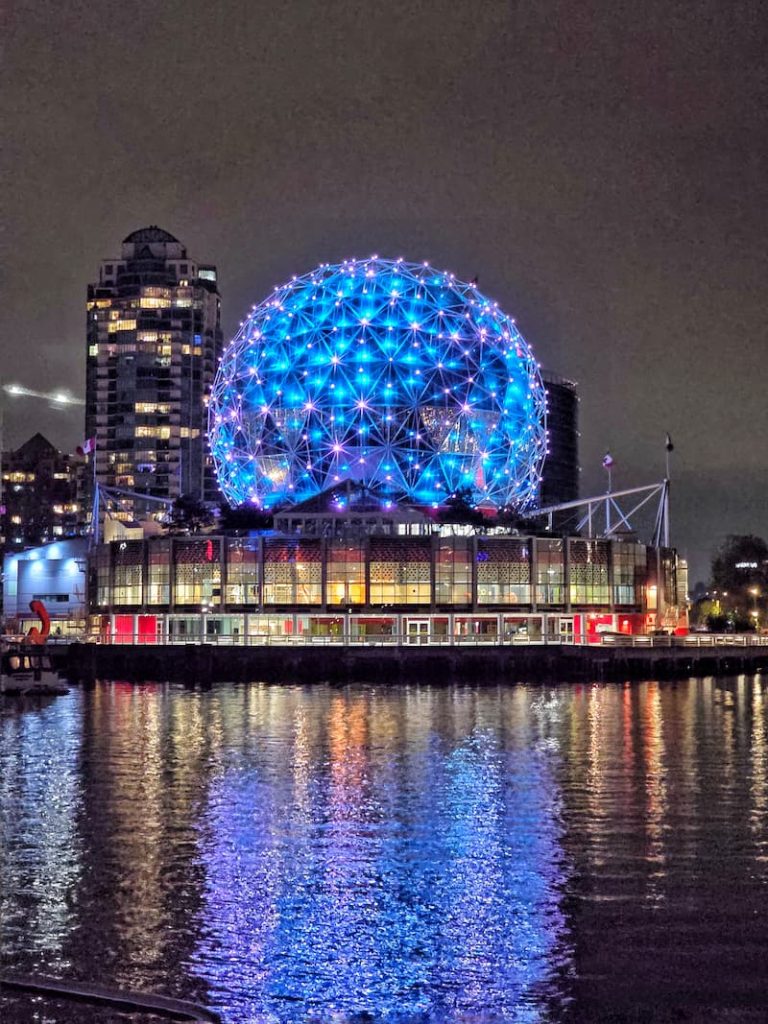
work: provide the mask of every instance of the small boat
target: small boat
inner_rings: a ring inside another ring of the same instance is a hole
[[[3,648],[0,657],[0,693],[9,696],[55,696],[69,693],[69,688],[51,663],[50,655],[38,646],[21,644],[12,644]]]

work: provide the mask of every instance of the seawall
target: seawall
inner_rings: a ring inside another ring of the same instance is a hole
[[[73,643],[56,654],[62,670],[72,682],[88,683],[101,679],[132,681],[164,681],[197,684],[233,681],[251,681],[307,684],[316,682],[427,683],[462,682],[482,683],[686,678],[692,676],[740,674],[768,669],[768,647],[744,648],[700,647],[694,648],[615,648],[560,645],[544,646],[493,645],[472,647],[382,646],[360,647],[328,646],[219,646],[202,644],[135,646]]]

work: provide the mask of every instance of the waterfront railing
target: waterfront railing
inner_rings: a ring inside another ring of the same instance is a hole
[[[592,648],[723,648],[768,647],[768,636],[751,634],[733,634],[641,635],[610,634],[597,636],[590,634],[543,635],[539,637],[488,635],[398,634],[353,635],[271,634],[216,633],[203,635],[177,635],[165,637],[137,633],[115,635],[93,634],[52,638],[48,642],[62,644],[76,642],[121,646],[204,645],[227,646],[277,646],[389,647],[393,646],[412,647],[470,647],[508,646],[545,647],[581,646]]]

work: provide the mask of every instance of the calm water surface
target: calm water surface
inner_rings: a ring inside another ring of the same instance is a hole
[[[205,693],[152,685],[104,684],[34,708],[0,704],[0,954],[3,967],[195,999],[219,1011],[226,1022],[414,1022],[763,1021],[768,1000],[768,682],[759,676],[657,684],[476,688],[219,687]],[[2,1021],[148,1020],[6,997],[0,1015]]]

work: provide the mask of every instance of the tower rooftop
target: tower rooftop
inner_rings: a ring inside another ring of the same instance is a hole
[[[123,240],[123,244],[150,243],[177,243],[180,241],[168,232],[156,225],[151,225],[132,232]]]

